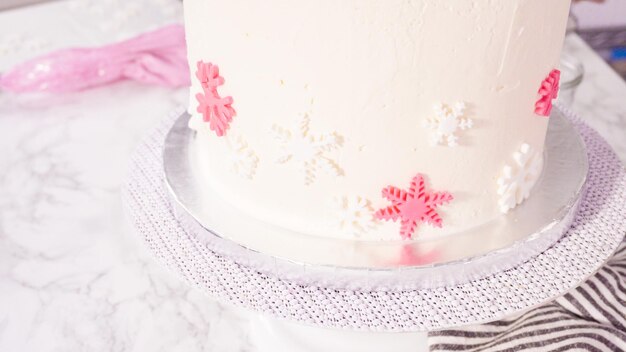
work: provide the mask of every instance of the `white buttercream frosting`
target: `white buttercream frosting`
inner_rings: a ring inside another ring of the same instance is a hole
[[[197,127],[198,162],[203,165],[202,177],[225,198],[250,215],[293,230],[314,235],[345,238],[355,232],[353,226],[336,226],[342,216],[333,201],[352,194],[367,199],[374,210],[389,206],[380,191],[390,185],[406,188],[417,172],[425,175],[431,188],[452,193],[455,201],[438,209],[444,223],[441,229],[420,223],[417,236],[452,234],[489,221],[500,215],[497,179],[515,151],[525,142],[540,156],[549,119],[534,114],[538,87],[549,72],[558,66],[570,0],[311,0],[307,1],[277,0],[260,1],[248,0],[185,0],[185,16],[190,66],[201,60],[217,64],[226,83],[219,88],[222,96],[232,96],[237,113],[225,137],[218,137],[202,124],[193,96],[202,90],[198,81],[193,80],[190,107],[192,126]],[[233,173],[232,146],[227,142],[231,134],[245,140],[245,151],[254,151],[254,162],[245,162],[242,178]],[[400,223],[382,222],[377,226],[358,231],[361,239],[398,239]],[[440,145],[432,145],[433,133],[441,133]],[[457,102],[465,103],[460,114],[453,114]],[[433,111],[433,105],[450,111]],[[440,123],[424,126],[428,120]]]

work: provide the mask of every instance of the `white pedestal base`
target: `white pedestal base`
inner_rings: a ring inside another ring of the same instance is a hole
[[[249,313],[250,325],[250,340],[255,352],[280,352],[284,351],[311,352],[423,352],[428,351],[427,340],[427,333],[423,332],[411,333],[391,333],[359,332],[347,330],[340,330],[316,327],[274,319],[254,313]]]

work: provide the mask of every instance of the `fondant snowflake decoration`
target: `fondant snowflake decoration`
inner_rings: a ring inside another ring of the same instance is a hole
[[[457,135],[459,130],[466,130],[473,127],[473,120],[464,116],[466,112],[466,105],[462,102],[457,102],[451,106],[446,105],[441,103],[434,106],[435,117],[426,120],[426,126],[432,130],[433,130],[432,143],[435,145],[441,144],[453,147],[458,145],[458,137]]]
[[[205,63],[200,60],[197,64],[196,78],[200,81],[204,93],[199,93],[195,96],[198,102],[197,112],[202,113],[204,122],[209,122],[210,129],[215,132],[217,136],[224,136],[232,119],[237,114],[232,106],[233,102],[232,96],[223,98],[218,94],[218,87],[224,84],[224,78],[219,75],[219,70],[218,66],[211,63]]]
[[[304,181],[306,185],[312,184],[315,180],[319,171],[325,171],[333,175],[338,176],[343,175],[343,171],[338,164],[327,155],[328,152],[338,149],[342,146],[342,138],[334,132],[318,135],[311,134],[309,130],[310,119],[308,115],[305,115],[300,125],[298,133],[294,133],[279,126],[274,126],[272,130],[276,139],[280,145],[282,154],[277,160],[278,163],[286,163],[290,161],[297,162],[303,173]]]
[[[259,164],[259,159],[255,152],[249,147],[247,143],[242,137],[239,137],[229,144],[232,152],[232,171],[236,174],[244,178],[253,179]]]
[[[550,73],[544,80],[541,85],[539,89],[538,93],[540,97],[535,106],[535,113],[541,116],[549,117],[551,113],[553,105],[553,100],[558,97],[560,78],[561,72],[557,69],[553,69]]]
[[[377,220],[374,218],[373,209],[369,201],[359,196],[355,196],[351,197],[343,197],[339,199],[336,199],[337,211],[340,229],[353,236],[358,237],[368,231],[373,230],[376,226]]]
[[[497,179],[498,189],[498,194],[500,197],[498,204],[502,213],[507,213],[528,198],[531,190],[536,183],[540,175],[543,164],[543,160],[541,155],[536,154],[528,144],[523,144],[518,152],[515,152],[513,157],[515,162],[515,168],[505,164],[502,176]]]
[[[382,193],[383,197],[390,201],[393,205],[375,212],[375,218],[383,220],[401,221],[401,225],[400,234],[403,239],[411,239],[417,227],[419,222],[425,222],[435,227],[442,228],[442,219],[436,211],[437,207],[448,203],[453,200],[453,196],[449,193],[445,192],[432,192],[426,190],[424,178],[421,174],[417,174],[412,181],[409,190],[407,191],[391,186],[383,189]]]

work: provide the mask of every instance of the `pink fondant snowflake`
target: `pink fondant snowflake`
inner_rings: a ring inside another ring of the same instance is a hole
[[[447,203],[453,200],[453,196],[446,192],[431,192],[426,190],[424,178],[420,173],[413,178],[409,190],[407,191],[391,186],[383,189],[382,193],[383,197],[391,201],[392,205],[376,212],[375,217],[381,220],[390,220],[394,221],[401,220],[401,227],[400,234],[403,239],[410,239],[418,226],[418,222],[425,222],[436,227],[442,227],[442,219],[435,210],[439,206]]]
[[[205,63],[200,60],[197,64],[196,76],[200,82],[203,89],[203,93],[198,93],[196,96],[198,103],[197,111],[203,115],[203,120],[210,123],[210,129],[214,131],[219,136],[224,136],[232,119],[237,114],[232,106],[233,102],[232,97],[228,97],[222,98],[217,91],[218,87],[224,84],[224,78],[219,75],[219,67],[210,63]]]
[[[543,81],[539,90],[538,93],[541,97],[539,99],[536,103],[535,109],[535,113],[542,116],[550,116],[553,105],[553,100],[558,97],[559,85],[561,71],[554,69],[550,73]]]

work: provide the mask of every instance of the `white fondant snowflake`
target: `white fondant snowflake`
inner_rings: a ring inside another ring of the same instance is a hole
[[[229,146],[231,150],[232,170],[235,174],[248,179],[253,179],[256,173],[259,163],[259,159],[255,152],[251,149],[245,140],[240,136],[233,141],[229,140]]]
[[[361,197],[357,196],[349,197],[345,196],[336,200],[336,210],[339,221],[339,228],[352,236],[358,237],[367,231],[372,230],[376,227],[377,222],[374,216],[374,211],[369,201]]]
[[[433,130],[432,141],[433,145],[442,144],[453,147],[458,145],[458,138],[457,134],[459,130],[466,130],[473,127],[473,120],[464,116],[466,112],[466,105],[462,102],[456,102],[451,106],[440,103],[434,106],[435,117],[427,119],[426,126],[432,130]]]
[[[498,194],[500,197],[498,204],[502,213],[507,213],[516,207],[529,197],[531,191],[540,176],[543,165],[543,160],[542,156],[537,154],[528,144],[525,143],[521,146],[520,151],[514,153],[515,167],[505,165],[502,176],[498,178],[497,182],[498,186]]]
[[[303,172],[305,185],[311,185],[315,180],[319,171],[325,171],[333,175],[338,176],[343,175],[343,171],[338,164],[327,155],[328,152],[335,150],[341,147],[343,138],[334,132],[317,135],[311,134],[309,130],[310,119],[308,115],[305,115],[300,124],[298,133],[294,133],[279,126],[273,126],[272,130],[276,139],[280,145],[281,150],[281,154],[277,161],[279,163],[286,163],[290,161],[296,162]]]
[[[226,138],[229,155],[231,162],[231,171],[237,175],[249,179],[253,179],[256,173],[259,163],[259,159],[256,153],[241,135],[236,137],[228,137]],[[214,133],[210,128],[209,124],[203,121],[202,116],[193,113],[188,123],[189,128],[203,134],[197,138],[207,138],[207,134],[213,135]]]

